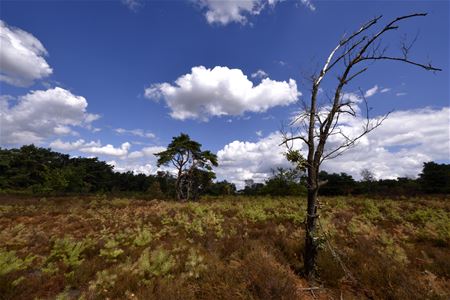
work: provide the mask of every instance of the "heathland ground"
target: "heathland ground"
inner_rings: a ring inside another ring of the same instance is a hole
[[[444,197],[389,199],[371,199],[351,197],[320,198],[320,231],[319,278],[314,282],[308,282],[302,276],[302,251],[304,238],[305,200],[300,197],[275,198],[265,197],[245,197],[203,198],[199,202],[185,203],[170,201],[109,198],[105,196],[52,198],[22,198],[3,196],[0,200],[0,299],[7,299],[293,299],[449,299],[450,292],[450,200]]]

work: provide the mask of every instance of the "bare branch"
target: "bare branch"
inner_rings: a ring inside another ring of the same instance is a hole
[[[326,160],[329,159],[333,159],[341,155],[352,147],[363,137],[380,126],[381,126],[383,122],[387,119],[391,112],[389,112],[374,124],[369,127],[365,127],[362,133],[357,136],[353,138],[350,138],[342,133],[341,134],[345,137],[346,141],[342,144],[326,154],[323,155],[320,161],[321,163]]]
[[[358,42],[353,45],[346,51],[330,64],[331,61],[336,52],[342,47],[351,41],[351,40],[370,28],[372,26],[377,23],[377,21],[383,16],[379,16],[362,25],[359,30],[355,32],[347,38],[341,40],[337,46],[333,49],[328,58],[324,66],[321,71],[319,76],[315,82],[316,85],[318,86],[326,73],[334,66],[343,58],[364,41],[368,37],[364,37]]]
[[[287,145],[288,142],[291,141],[297,140],[299,139],[303,141],[306,145],[309,145],[309,143],[305,136],[298,135],[298,136],[285,137],[283,138],[283,142],[278,145],[280,146],[284,144]]]
[[[343,84],[348,84],[348,82],[349,82],[356,77],[367,70],[369,68],[367,67],[366,67],[361,70],[357,72],[351,76],[347,79],[343,81]]]
[[[398,57],[380,56],[372,56],[368,57],[362,57],[361,56],[360,61],[367,60],[390,60],[399,61],[414,65],[422,68],[429,71],[442,71],[442,69],[434,67],[429,63],[430,64],[423,64],[412,61],[405,58]]]

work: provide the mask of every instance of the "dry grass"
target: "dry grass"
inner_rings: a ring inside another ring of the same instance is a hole
[[[301,277],[303,240],[304,199],[240,198],[203,199],[200,203],[184,203],[91,197],[80,199],[0,199],[0,299],[214,299],[294,299],[331,298],[358,299],[365,298],[388,299],[447,299],[450,295],[450,202],[446,199],[373,200],[353,198],[323,198],[320,222],[333,247],[356,280],[350,281],[325,244],[318,261],[320,278],[313,284],[322,288],[313,292],[304,289],[311,285]]]

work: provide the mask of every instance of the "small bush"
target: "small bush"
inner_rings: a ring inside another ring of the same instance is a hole
[[[136,270],[139,275],[144,278],[159,277],[165,276],[169,276],[171,271],[175,265],[175,259],[168,251],[161,248],[150,252],[150,248],[146,248],[142,253],[136,264]]]
[[[100,256],[103,257],[112,262],[115,262],[119,256],[123,254],[125,252],[120,248],[119,247],[119,243],[114,239],[109,239],[106,243],[103,249],[100,250]]]
[[[75,241],[71,238],[67,236],[61,239],[56,239],[54,242],[53,247],[48,258],[47,257],[47,262],[50,263],[56,261],[60,261],[64,263],[67,267],[74,268],[78,267],[84,260],[82,256],[83,251],[85,251],[88,246],[88,244],[82,241]]]
[[[0,276],[4,276],[10,273],[28,268],[32,262],[35,258],[34,256],[28,256],[24,259],[22,259],[16,256],[15,251],[7,251],[1,248],[0,249]]]
[[[152,234],[150,230],[146,228],[141,228],[143,229],[139,229],[133,241],[133,243],[135,246],[139,246],[139,247],[148,245],[152,240],[153,238]]]

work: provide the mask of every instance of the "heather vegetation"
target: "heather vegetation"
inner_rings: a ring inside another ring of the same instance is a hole
[[[318,281],[311,283],[302,278],[302,256],[306,199],[295,197],[203,197],[199,202],[149,201],[99,196],[52,198],[16,198],[9,196],[0,200],[0,294],[2,299],[250,299],[340,299],[382,298],[399,299],[448,299],[450,292],[450,209],[448,196],[421,197],[404,200],[379,199],[375,200],[362,197],[320,197],[321,213],[318,239],[321,249],[318,259]]]

